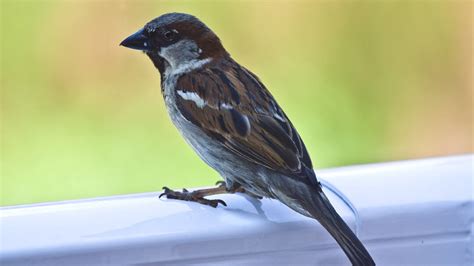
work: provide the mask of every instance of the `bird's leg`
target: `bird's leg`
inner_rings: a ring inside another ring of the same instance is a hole
[[[227,193],[235,193],[239,192],[240,193],[244,193],[254,198],[258,199],[262,199],[263,197],[256,195],[250,192],[245,190],[239,183],[234,183],[232,187],[227,189],[226,182],[222,180],[216,182],[216,185],[225,187],[227,191]]]
[[[228,188],[226,182],[222,180],[220,180],[215,183],[218,187],[222,187],[226,189],[227,193],[231,193],[242,192],[243,194],[244,190],[241,186],[241,185],[237,183],[233,183],[231,188]]]
[[[172,190],[167,187],[163,187],[164,191],[159,197],[165,196],[169,199],[175,199],[188,201],[192,201],[200,203],[204,205],[208,205],[213,207],[217,207],[219,203],[225,206],[227,206],[223,200],[217,199],[207,199],[203,197],[207,196],[221,194],[230,193],[225,186],[218,186],[216,187],[210,188],[197,190],[190,192],[186,189],[183,188],[182,192]]]

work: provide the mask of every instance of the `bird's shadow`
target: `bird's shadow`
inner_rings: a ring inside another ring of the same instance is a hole
[[[187,209],[179,207],[180,211],[167,215],[161,214],[157,217],[139,222],[120,228],[85,236],[86,237],[118,237],[135,236],[148,235],[152,232],[157,235],[182,232],[184,228],[187,232],[194,231],[199,232],[205,230],[211,230],[215,228],[215,223],[224,222],[238,225],[247,224],[265,224],[268,226],[277,226],[282,224],[276,219],[270,219],[266,214],[263,201],[270,201],[266,199],[261,200],[242,193],[236,193],[225,199],[230,203],[228,206],[220,206],[216,208],[193,202],[177,200],[163,199],[156,199],[159,200],[168,201],[167,204],[175,204],[184,205]],[[232,197],[243,197],[245,201],[239,200]],[[157,208],[157,212],[161,211]]]

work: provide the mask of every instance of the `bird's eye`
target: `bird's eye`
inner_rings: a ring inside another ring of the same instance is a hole
[[[178,34],[178,31],[176,30],[170,30],[172,31],[168,31],[163,34],[164,38],[169,41],[171,41],[175,40]]]

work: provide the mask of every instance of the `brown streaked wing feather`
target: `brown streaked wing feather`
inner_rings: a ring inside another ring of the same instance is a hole
[[[310,169],[312,169],[312,163],[306,148],[301,138],[289,119],[284,112],[278,105],[274,100],[270,93],[256,75],[251,72],[241,66],[239,75],[243,80],[247,80],[246,84],[247,83],[251,83],[253,85],[249,86],[249,91],[253,91],[253,94],[256,95],[256,91],[260,92],[264,97],[256,99],[260,101],[260,104],[268,104],[269,101],[273,103],[272,107],[277,114],[284,118],[284,121],[277,120],[281,127],[285,129],[287,134],[293,141],[297,145],[298,151],[298,156],[303,164]]]
[[[239,66],[222,65],[217,67],[198,70],[178,78],[177,89],[190,93],[196,93],[206,104],[200,107],[193,101],[184,99],[178,95],[176,101],[179,109],[185,118],[200,128],[207,134],[220,142],[228,149],[237,155],[251,162],[264,166],[273,170],[294,176],[304,177],[307,170],[312,168],[311,161],[300,137],[288,119],[271,95],[256,77],[247,70]]]

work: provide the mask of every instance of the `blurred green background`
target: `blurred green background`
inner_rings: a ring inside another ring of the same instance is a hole
[[[218,179],[218,175],[201,161],[185,143],[169,120],[160,94],[159,75],[144,54],[117,46],[120,41],[156,16],[171,11],[187,12],[196,15],[216,32],[234,58],[257,74],[272,92],[300,132],[310,152],[316,168],[472,152],[472,2],[450,1],[320,1],[90,1],[15,1],[1,0],[1,205],[8,205],[160,190],[163,185],[178,188],[211,185]]]

